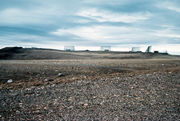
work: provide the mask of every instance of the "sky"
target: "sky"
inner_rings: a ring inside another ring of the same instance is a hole
[[[180,54],[180,0],[0,0],[0,48],[7,46],[39,47],[46,48],[63,49],[64,46],[75,46],[76,49],[81,50],[85,49],[98,50],[100,46],[111,46],[112,50],[117,51],[129,51],[133,47],[140,47],[143,52],[146,49],[148,45],[151,45],[153,50],[157,50],[164,53],[166,50],[171,54]]]

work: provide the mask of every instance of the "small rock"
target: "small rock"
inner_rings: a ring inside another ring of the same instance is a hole
[[[44,78],[44,82],[53,81],[55,80],[46,78],[45,80]]]
[[[19,103],[19,107],[23,108],[21,107],[23,107],[23,103]]]
[[[71,102],[73,101],[73,98],[71,97],[67,100]]]
[[[37,74],[36,77],[39,78],[40,76],[40,74]]]
[[[20,111],[18,110],[17,109],[16,114],[20,114]]]
[[[73,106],[70,106],[67,108],[72,109],[73,109]]]
[[[45,80],[44,78],[44,82],[48,82],[48,81],[47,77]]]
[[[104,104],[104,101],[103,101],[99,104],[102,105]]]
[[[93,96],[93,99],[97,98],[95,97],[97,96]]]
[[[84,107],[87,107],[88,105],[88,103],[86,103],[85,102]]]
[[[81,105],[85,104],[82,102],[77,103],[80,105]]]
[[[47,105],[45,108],[44,106],[44,110],[47,110],[48,109]]]
[[[13,81],[14,80],[10,79],[6,82],[8,83],[12,83]]]
[[[58,77],[66,76],[63,74],[63,73],[58,73]]]
[[[55,87],[57,85],[53,84],[52,83],[51,87]]]

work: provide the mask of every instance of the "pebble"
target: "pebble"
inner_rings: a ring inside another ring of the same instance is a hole
[[[54,81],[54,79],[50,79],[46,78],[45,80],[44,78],[44,82],[53,81]]]
[[[73,102],[73,98],[71,97],[67,100],[71,102],[72,100]]]
[[[82,102],[77,103],[80,105],[85,104]]]
[[[40,74],[37,74],[36,77],[39,78],[40,76]]]
[[[48,81],[47,77],[45,80],[44,78],[44,82],[48,82]]]
[[[69,109],[73,109],[73,106],[69,106]]]
[[[86,103],[85,102],[84,107],[87,107],[88,105],[88,103]]]
[[[63,73],[58,73],[58,77],[66,76],[63,74]]]
[[[6,82],[8,83],[12,83],[13,81],[14,80],[10,79]]]
[[[113,78],[106,81],[96,80],[95,81],[77,80],[76,83],[63,83],[49,86],[47,85],[36,87],[21,89],[22,91],[16,90],[10,90],[8,91],[0,90],[0,101],[0,107],[5,110],[9,112],[13,111],[10,116],[8,113],[2,113],[0,117],[5,117],[16,120],[19,116],[25,119],[34,120],[40,119],[39,116],[41,116],[42,120],[61,120],[61,118],[65,120],[89,120],[93,119],[102,120],[104,119],[109,120],[146,120],[143,118],[147,118],[147,120],[178,120],[178,110],[175,104],[178,104],[178,100],[173,96],[178,94],[178,89],[175,82],[179,82],[178,78],[174,78],[173,83],[169,83],[172,81],[172,77],[168,77],[166,73],[161,75],[157,73],[156,75],[151,75],[147,78],[147,74],[142,74],[140,80],[139,77],[134,77],[130,78],[126,77]],[[43,80],[49,81],[48,76]],[[157,80],[163,83],[157,84]],[[167,88],[170,85],[172,89]]]
[[[16,114],[20,114],[20,111],[18,110],[17,109]]]

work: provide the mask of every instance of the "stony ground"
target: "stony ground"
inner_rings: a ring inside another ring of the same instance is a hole
[[[82,58],[75,59],[45,60],[0,60],[0,120],[5,121],[9,120],[11,121],[22,120],[63,121],[69,121],[73,120],[82,121],[90,120],[99,121],[176,121],[180,120],[180,58],[172,56],[147,56],[149,57],[143,56],[140,58],[129,58],[130,55],[123,54],[123,57],[128,56],[124,59],[122,59],[122,53],[89,53],[88,59],[84,58],[84,53],[75,52]],[[8,79],[12,79],[12,83],[8,83]],[[97,56],[94,59],[89,57],[90,56]]]
[[[138,120],[150,121],[148,120],[176,121],[180,119],[180,105],[179,101],[180,95],[180,75],[179,73],[163,72],[164,73],[158,72],[159,73],[154,72],[152,73],[139,75],[137,76],[128,76],[116,77],[107,80],[106,78],[99,80],[92,81],[90,80],[81,80],[69,83],[54,84],[50,85],[14,90],[10,90],[6,89],[0,90],[0,119],[3,120],[46,120],[70,120],[106,120],[110,121],[114,120],[117,121]]]

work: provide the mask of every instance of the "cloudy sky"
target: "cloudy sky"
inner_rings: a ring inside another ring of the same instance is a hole
[[[180,0],[0,0],[0,47],[11,46],[38,47],[62,49],[63,46],[74,45],[78,49],[98,49],[99,46],[112,46],[112,50],[128,50],[132,47],[141,47],[142,50],[151,44],[154,50],[164,51],[166,50],[173,54],[180,54]]]

